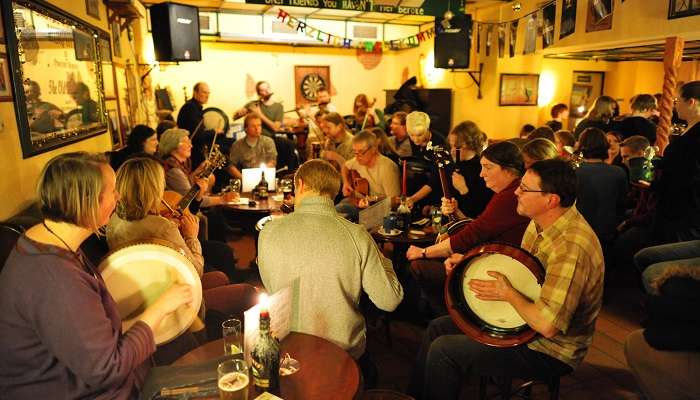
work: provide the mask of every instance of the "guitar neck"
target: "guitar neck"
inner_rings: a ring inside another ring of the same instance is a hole
[[[177,205],[178,210],[182,212],[187,209],[196,196],[200,189],[200,186],[196,183],[194,183],[191,188],[182,198]],[[201,178],[208,178],[216,167],[212,163],[198,176]]]
[[[438,166],[438,170],[440,179],[441,186],[443,191],[443,194],[446,199],[452,199],[451,191],[445,170],[444,166]],[[450,222],[456,221],[456,217],[452,214],[448,215]]]

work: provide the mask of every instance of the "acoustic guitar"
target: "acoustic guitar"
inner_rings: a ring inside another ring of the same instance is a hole
[[[429,142],[427,148],[432,156],[433,160],[437,164],[441,187],[443,192],[443,196],[449,200],[453,198],[451,194],[450,186],[445,169],[447,165],[454,163],[449,152],[449,151],[441,146],[432,146],[432,142]],[[435,242],[439,242],[445,239],[449,236],[461,230],[463,226],[472,221],[472,219],[468,218],[458,220],[454,213],[448,215],[448,222],[446,225],[446,234],[439,235]]]
[[[189,191],[184,195],[171,191],[165,191],[161,202],[164,207],[160,210],[161,214],[169,214],[176,218],[180,217],[186,213],[190,213],[188,209],[191,203],[196,197],[200,190],[199,184],[194,183]],[[226,164],[226,157],[220,151],[218,145],[214,145],[209,153],[207,160],[209,162],[207,166],[198,176],[198,178],[207,178],[212,174],[214,170],[220,168]]]
[[[357,170],[349,170],[350,178],[350,183],[353,191],[351,195],[347,197],[355,204],[355,205],[359,207],[362,200],[366,201],[365,207],[369,205],[373,199],[370,197],[369,181],[361,176]]]

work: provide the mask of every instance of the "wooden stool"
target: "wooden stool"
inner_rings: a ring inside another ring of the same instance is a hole
[[[508,400],[514,397],[522,399],[531,399],[532,387],[537,384],[546,384],[548,387],[550,400],[558,400],[560,381],[560,376],[554,376],[549,378],[528,380],[514,390],[512,390],[512,378],[509,377],[497,378],[490,382],[492,377],[484,376],[480,377],[479,394],[479,400],[487,400],[487,387],[491,383],[498,387],[498,392],[493,396],[489,397],[489,399],[497,398],[505,400]]]

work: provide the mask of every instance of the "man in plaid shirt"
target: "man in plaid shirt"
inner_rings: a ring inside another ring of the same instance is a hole
[[[547,160],[534,163],[524,176],[516,194],[518,198],[517,212],[532,219],[522,240],[522,247],[538,258],[546,270],[545,279],[539,299],[533,302],[514,289],[506,277],[494,271],[488,272],[495,280],[471,280],[468,285],[480,300],[507,301],[539,336],[527,344],[509,348],[498,348],[481,344],[464,335],[447,315],[432,321],[420,351],[410,391],[419,398],[434,399],[452,399],[458,397],[463,377],[471,375],[482,376],[505,376],[527,378],[544,378],[568,374],[580,364],[593,337],[595,323],[602,301],[604,265],[601,247],[596,235],[574,205],[576,197],[576,176],[572,166],[564,160]],[[445,263],[449,270],[454,265]]]

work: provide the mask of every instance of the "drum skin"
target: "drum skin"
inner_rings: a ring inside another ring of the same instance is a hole
[[[104,280],[108,290],[117,304],[118,313],[126,326],[130,326],[145,309],[159,298],[162,293],[175,283],[191,284],[193,297],[192,305],[183,305],[174,312],[163,318],[158,329],[153,335],[157,345],[166,343],[176,338],[191,326],[197,320],[202,300],[202,287],[199,275],[189,259],[169,242],[157,239],[149,239],[129,242],[109,252],[99,264],[98,269]]]
[[[466,335],[483,344],[496,347],[513,347],[530,342],[538,333],[526,325],[516,329],[499,328],[482,321],[470,307],[463,293],[463,282],[466,271],[475,260],[481,257],[495,254],[509,257],[520,263],[530,271],[540,286],[544,283],[545,270],[538,259],[525,250],[504,243],[487,243],[475,247],[468,251],[460,261],[450,272],[445,282],[445,299],[448,311],[453,321]]]

